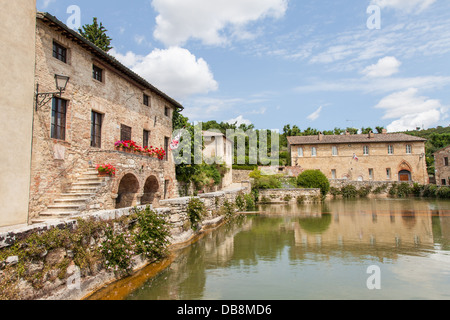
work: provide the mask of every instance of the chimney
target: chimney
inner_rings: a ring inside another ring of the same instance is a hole
[[[350,133],[347,129],[345,132],[346,137],[347,136],[351,134]]]
[[[382,132],[382,134],[387,134],[387,130],[385,129],[383,129]]]
[[[370,130],[369,135],[369,139],[373,139],[375,136],[375,135],[372,130],[371,132]]]
[[[318,137],[319,141],[322,141],[323,140],[323,136],[322,132],[319,132]]]

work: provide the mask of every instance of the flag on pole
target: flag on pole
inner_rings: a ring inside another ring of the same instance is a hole
[[[355,160],[358,161],[359,159],[355,153],[353,156],[354,161]]]

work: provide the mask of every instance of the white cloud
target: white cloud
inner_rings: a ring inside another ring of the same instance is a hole
[[[419,13],[425,10],[437,1],[435,0],[372,0],[372,4],[378,5],[381,9],[387,8],[391,8],[409,13],[414,12],[414,11]]]
[[[241,124],[244,124],[248,126],[252,124],[252,122],[250,120],[244,119],[242,115],[241,115],[237,117],[238,118],[228,120],[227,123],[231,124],[235,124],[235,122],[238,128]]]
[[[177,47],[172,47],[167,49],[155,49],[146,56],[137,55],[132,52],[128,52],[124,55],[119,53],[113,49],[109,52],[125,65],[144,78],[159,89],[173,97],[181,100],[195,94],[204,94],[218,89],[218,84],[215,80],[209,66],[204,59],[196,57],[186,49]]]
[[[438,76],[421,76],[423,77],[397,78],[371,78],[367,77],[362,79],[358,78],[349,78],[336,81],[318,81],[305,85],[299,86],[294,89],[298,92],[306,93],[315,92],[343,92],[360,91],[366,93],[384,93],[407,89],[413,87],[419,87],[422,89],[432,89],[441,88],[450,84],[450,77]]]
[[[385,57],[381,59],[376,63],[376,64],[369,66],[362,71],[362,73],[369,77],[388,77],[399,72],[399,67],[401,66],[401,62],[399,61],[394,57]]]
[[[154,8],[158,13],[156,20],[156,28],[154,32],[154,37],[162,42],[167,46],[182,45],[190,39],[196,39],[201,40],[204,44],[215,45],[223,45],[229,41],[225,31],[229,31],[230,36],[247,39],[252,35],[244,28],[248,23],[257,21],[266,18],[279,18],[283,16],[287,10],[288,0],[217,0],[213,1],[207,0],[153,0],[152,4]]]
[[[375,107],[375,108],[384,110],[385,112],[383,119],[397,119],[387,126],[387,130],[390,132],[395,132],[409,130],[413,130],[417,127],[423,127],[428,128],[437,125],[439,122],[447,117],[447,107],[442,105],[440,101],[421,96],[418,96],[418,89],[414,88],[410,88],[404,91],[394,93],[382,99]]]
[[[323,108],[321,105],[316,111],[307,117],[308,120],[313,121],[317,120],[320,116],[321,112],[322,112]]]

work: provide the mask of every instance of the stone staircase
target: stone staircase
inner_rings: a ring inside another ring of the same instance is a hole
[[[71,188],[65,193],[60,194],[60,197],[55,200],[52,205],[47,206],[47,210],[40,213],[39,217],[32,219],[32,223],[42,223],[48,221],[68,218],[78,216],[89,209],[88,206],[88,202],[96,195],[98,190],[105,184],[105,178],[99,177],[98,172],[94,167],[83,174],[77,180],[77,182],[72,184]]]

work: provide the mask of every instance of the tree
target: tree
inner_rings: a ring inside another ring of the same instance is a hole
[[[109,30],[106,30],[102,23],[98,24],[97,18],[94,16],[92,24],[87,24],[83,26],[79,29],[79,33],[85,38],[97,46],[101,49],[106,52],[110,51],[113,48],[110,46],[112,39],[105,33]]]
[[[319,170],[307,170],[300,174],[297,178],[297,186],[305,188],[319,188],[323,196],[327,195],[330,189],[330,183],[326,176]]]

